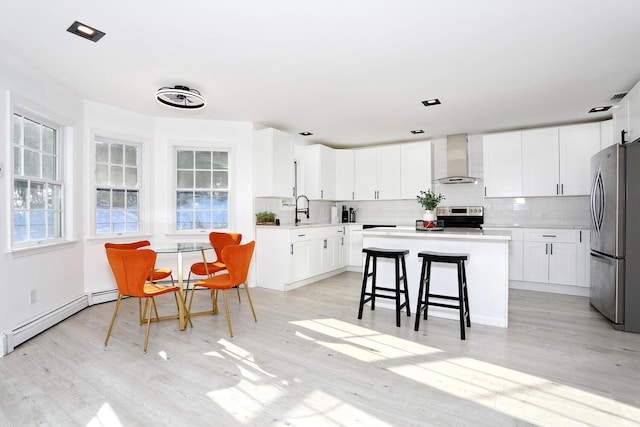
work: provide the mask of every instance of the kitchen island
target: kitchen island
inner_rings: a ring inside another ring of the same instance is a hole
[[[510,233],[500,231],[462,230],[456,229],[437,231],[418,231],[408,228],[363,230],[363,248],[372,247],[409,250],[406,261],[410,308],[414,320],[421,270],[421,260],[417,253],[425,250],[432,251],[470,254],[466,266],[471,322],[481,324],[502,327],[508,327],[508,265]],[[457,272],[455,264],[433,263],[431,275],[431,293],[456,295],[457,291]],[[394,268],[393,260],[378,258],[378,285],[386,286],[393,284]],[[454,319],[458,319],[458,311],[436,307],[429,307],[429,315]],[[394,304],[379,298],[376,302],[376,307],[395,308]],[[366,304],[365,311],[370,309],[370,305]]]

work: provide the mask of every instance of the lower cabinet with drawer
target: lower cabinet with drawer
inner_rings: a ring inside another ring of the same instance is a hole
[[[566,285],[576,285],[577,271],[577,256],[578,230],[572,229],[524,229],[524,249],[523,280],[525,281]]]
[[[344,226],[330,226],[326,227],[298,227],[294,228],[264,227],[256,227],[256,254],[257,286],[283,291],[296,288],[334,274],[340,273],[345,266],[345,251]]]
[[[575,295],[588,296],[590,283],[589,276],[589,259],[590,249],[588,229],[559,228],[528,228],[516,227],[512,228],[486,226],[484,230],[493,230],[510,231],[512,239],[509,243],[509,276],[511,288]]]

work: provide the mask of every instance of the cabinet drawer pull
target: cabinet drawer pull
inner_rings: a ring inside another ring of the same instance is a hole
[[[542,237],[552,237],[554,238],[558,236],[556,235],[542,235]]]
[[[293,244],[290,244],[290,254],[293,255]]]

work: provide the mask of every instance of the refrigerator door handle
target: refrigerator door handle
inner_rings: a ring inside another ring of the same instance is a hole
[[[605,204],[605,189],[601,170],[599,167],[595,173],[594,182],[593,182],[590,200],[591,208],[591,218],[594,230],[599,234],[604,220]]]

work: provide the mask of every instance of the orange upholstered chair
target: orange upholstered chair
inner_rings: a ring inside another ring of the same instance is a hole
[[[114,248],[114,249],[131,250],[139,249],[140,248],[150,246],[150,241],[146,240],[141,240],[143,241],[139,241],[128,243],[105,243],[105,249]],[[150,281],[154,282],[165,279],[170,277],[173,285],[174,282],[172,274],[172,270],[168,268],[162,268],[156,269],[154,268],[152,277],[150,277]]]
[[[227,273],[214,276],[205,279],[194,283],[194,291],[191,292],[187,313],[189,313],[193,300],[194,292],[197,287],[201,287],[211,289],[214,293],[214,312],[217,312],[217,291],[221,290],[223,293],[224,302],[230,336],[233,337],[233,334],[229,311],[228,302],[226,291],[244,284],[248,299],[253,315],[255,322],[257,320],[250,293],[246,281],[255,245],[255,240],[243,245],[231,245],[227,246],[222,250],[221,259],[226,267]]]
[[[199,276],[211,276],[218,272],[227,269],[221,259],[222,250],[225,246],[232,245],[240,245],[243,234],[237,233],[211,232],[209,235],[209,239],[217,258],[215,262],[200,262],[192,264],[190,270],[188,278],[187,287],[192,273]]]
[[[226,269],[226,265],[222,262],[221,255],[223,248],[229,245],[240,245],[242,238],[242,234],[238,233],[214,232],[209,232],[209,237],[210,243],[216,254],[216,261],[212,262],[199,262],[192,264],[189,273],[185,292],[189,290],[190,276],[193,275],[211,277],[217,273]],[[194,315],[210,313],[208,312],[201,312],[199,313],[194,313]],[[240,295],[238,290],[238,297],[240,300]],[[187,298],[186,292],[185,295],[185,302]]]
[[[103,345],[107,346],[118,311],[123,296],[137,297],[146,300],[145,309],[146,328],[144,349],[146,353],[148,342],[152,306],[157,311],[154,296],[172,292],[175,296],[179,290],[179,286],[162,286],[149,281],[150,275],[154,268],[157,253],[150,249],[140,249],[136,250],[107,248],[106,252],[108,261],[113,273],[118,289],[118,296],[112,319]],[[177,304],[183,304],[182,298],[175,297]]]

